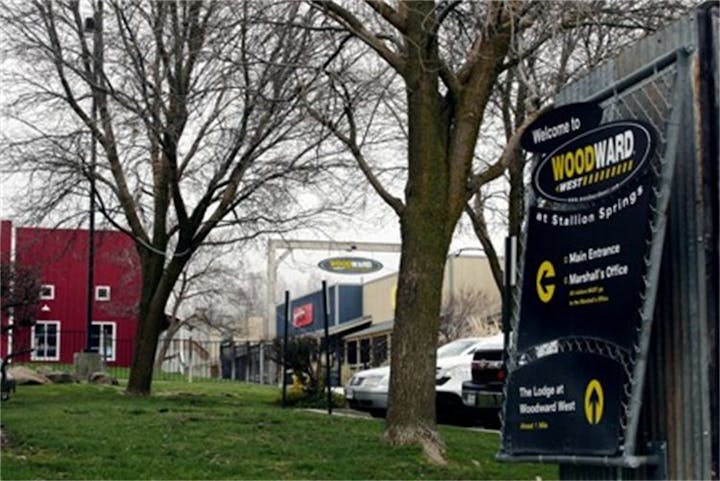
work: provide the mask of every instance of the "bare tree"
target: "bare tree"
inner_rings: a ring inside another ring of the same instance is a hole
[[[324,133],[311,131],[296,106],[300,87],[307,90],[318,67],[311,64],[324,52],[313,44],[312,32],[294,25],[311,22],[315,12],[296,2],[187,2],[93,1],[87,12],[77,0],[51,1],[35,0],[4,5],[0,17],[6,56],[17,66],[5,76],[11,99],[2,113],[13,131],[3,139],[3,171],[23,175],[37,189],[29,191],[24,208],[39,220],[60,206],[77,213],[77,202],[87,196],[82,179],[93,179],[97,185],[96,200],[105,220],[133,237],[139,254],[142,274],[142,291],[128,392],[141,395],[150,393],[155,352],[164,323],[166,303],[193,253],[204,243],[251,239],[265,232],[281,232],[302,224],[337,200],[329,200],[335,189],[329,188],[315,197],[328,200],[301,206],[297,194],[310,185],[321,186],[333,179],[323,175],[333,163],[306,140],[322,140]],[[86,160],[89,132],[99,149],[97,163]]]
[[[330,131],[352,154],[372,188],[399,217],[402,247],[394,330],[387,424],[384,438],[392,444],[419,443],[429,458],[442,464],[444,448],[435,428],[434,396],[435,346],[437,341],[443,270],[451,237],[468,202],[485,186],[502,175],[519,149],[519,138],[525,128],[543,111],[536,106],[519,116],[499,152],[478,142],[484,121],[491,116],[491,98],[504,73],[518,66],[563,30],[594,24],[604,14],[615,12],[618,29],[638,24],[639,13],[624,24],[628,12],[637,12],[632,2],[561,2],[511,1],[477,2],[443,1],[399,1],[392,5],[381,0],[348,3],[317,0],[310,2],[327,16],[329,26],[343,30],[337,41],[344,48],[324,66],[328,88],[319,95],[306,95],[308,112]],[[399,159],[390,171],[381,167],[392,155]],[[391,155],[380,153],[379,144],[394,149]],[[397,163],[404,167],[401,174],[393,178],[388,173],[397,173]],[[381,59],[386,69],[380,69],[371,58]],[[496,254],[494,269],[499,283],[499,268]]]

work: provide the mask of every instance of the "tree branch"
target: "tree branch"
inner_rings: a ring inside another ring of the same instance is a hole
[[[405,35],[406,31],[405,18],[399,14],[400,13],[382,0],[365,0],[365,2],[401,33]]]
[[[401,74],[405,71],[405,62],[401,56],[387,47],[378,36],[374,34],[365,28],[362,22],[349,11],[330,0],[312,0],[312,4],[342,25],[351,33],[364,42],[381,56],[394,69]]]
[[[405,207],[402,200],[394,196],[387,191],[373,171],[363,154],[357,142],[356,129],[357,131],[352,107],[345,105],[343,111],[348,121],[350,129],[350,135],[346,135],[340,131],[335,123],[315,109],[304,99],[306,108],[309,114],[322,125],[332,132],[335,137],[349,149],[367,180],[382,200],[386,203],[401,217]]]
[[[520,139],[527,128],[536,118],[550,109],[550,105],[531,113],[527,116],[522,124],[515,131],[507,142],[500,157],[483,171],[472,176],[469,182],[466,200],[467,198],[468,202],[472,196],[477,194],[482,186],[501,176],[509,164],[514,151],[520,144]]]
[[[475,233],[478,239],[481,243],[486,254],[494,281],[502,295],[504,289],[502,271],[498,258],[498,254],[493,244],[487,228],[487,224],[483,214],[483,205],[478,196],[476,200],[476,209],[471,208],[470,204],[466,203],[464,210],[467,215],[470,219]]]

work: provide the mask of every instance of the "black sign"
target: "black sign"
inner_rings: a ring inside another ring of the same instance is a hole
[[[617,454],[619,447],[622,407],[621,403],[625,373],[622,365],[611,359],[600,355],[582,352],[564,352],[547,356],[511,372],[507,387],[507,400],[503,430],[503,450],[509,454],[577,454],[610,455]]]
[[[541,160],[534,171],[532,179],[533,185],[538,194],[546,199],[557,202],[570,203],[584,202],[605,196],[619,189],[644,173],[654,149],[654,139],[651,128],[645,124],[637,121],[625,120],[606,124],[578,136],[560,146]]]
[[[335,258],[330,258],[319,262],[318,266],[322,269],[330,272],[342,274],[366,274],[375,272],[381,270],[383,267],[382,263],[371,259],[356,257],[339,257]]]
[[[521,145],[526,151],[543,153],[551,151],[572,138],[599,125],[602,115],[602,110],[597,104],[584,102],[568,104],[558,107],[541,116],[532,123],[521,137]]]
[[[517,349],[522,351],[540,343],[568,336],[588,336],[607,340],[629,349],[634,341],[643,284],[645,240],[647,236],[650,192],[647,185],[639,184],[632,190],[595,208],[572,211],[560,211],[531,207],[529,213]]]

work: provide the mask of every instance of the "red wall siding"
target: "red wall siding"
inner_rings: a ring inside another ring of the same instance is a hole
[[[84,230],[27,228],[17,228],[16,233],[16,259],[19,264],[37,266],[42,270],[42,284],[51,284],[55,286],[54,300],[39,300],[38,320],[60,321],[60,363],[72,363],[74,353],[85,348],[88,241],[88,232]],[[95,263],[94,284],[111,286],[111,301],[93,301],[93,321],[116,322],[116,360],[113,365],[128,366],[131,360],[131,346],[137,323],[137,307],[139,300],[141,281],[138,256],[132,239],[123,233],[115,231],[95,231]],[[16,350],[22,345],[30,347],[30,333],[25,331],[24,336],[17,335]]]

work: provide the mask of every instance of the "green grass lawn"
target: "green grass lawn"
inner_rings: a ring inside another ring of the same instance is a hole
[[[380,443],[383,421],[323,415],[300,410],[282,409],[274,403],[278,389],[238,383],[192,383],[156,381],[152,397],[138,399],[124,395],[121,388],[85,385],[19,386],[16,395],[2,405],[1,419],[9,442],[0,453],[0,477],[4,479],[376,479],[556,479],[558,472],[555,466],[539,465],[500,464],[493,460],[499,440],[497,435],[442,426],[441,431],[448,447],[449,465],[440,467],[426,463],[419,449],[412,447],[394,448]]]

